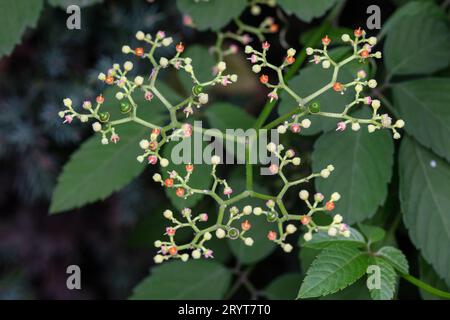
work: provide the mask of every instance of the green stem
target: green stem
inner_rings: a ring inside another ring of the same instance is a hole
[[[402,277],[409,282],[414,285],[431,294],[438,297],[445,299],[450,299],[450,293],[441,290],[433,287],[425,283],[411,275],[407,274],[401,274]]]

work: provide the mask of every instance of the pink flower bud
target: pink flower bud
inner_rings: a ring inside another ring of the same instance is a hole
[[[111,136],[111,140],[113,143],[117,143],[120,139],[119,135],[115,134],[114,134]]]
[[[65,125],[66,123],[69,124],[73,121],[73,117],[69,115],[67,115],[63,118],[65,119],[63,122]]]
[[[144,95],[145,100],[150,101],[152,100],[154,96],[152,92],[150,91],[146,91]]]
[[[364,98],[364,103],[368,105],[371,105],[372,101],[372,98],[369,96],[368,96]]]
[[[266,41],[262,43],[262,49],[267,50],[270,48],[270,44]]]
[[[279,170],[279,169],[278,165],[274,164],[272,164],[271,166],[270,164],[269,171],[273,174],[277,174]]]
[[[294,133],[299,133],[301,130],[301,128],[299,124],[294,123],[294,125],[293,123],[290,127],[290,130]]]
[[[345,130],[346,128],[346,123],[344,122],[339,122],[337,125],[336,131],[340,131],[341,132]]]
[[[170,236],[174,236],[176,232],[176,230],[175,229],[171,227],[167,227],[166,230],[166,234]]]
[[[158,159],[156,156],[152,155],[148,157],[148,163],[152,165],[155,165],[157,163]]]
[[[228,196],[233,193],[233,191],[230,187],[226,187],[223,192],[223,194]]]
[[[208,221],[208,214],[204,213],[200,215],[200,220],[205,222]]]

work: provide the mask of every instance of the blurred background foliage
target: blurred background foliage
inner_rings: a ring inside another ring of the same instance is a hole
[[[271,225],[262,219],[252,220],[255,244],[251,249],[230,241],[213,241],[214,261],[194,261],[183,264],[176,262],[154,267],[152,258],[155,253],[153,242],[162,236],[166,222],[160,213],[168,207],[181,208],[186,205],[164,192],[152,181],[153,168],[144,169],[133,162],[113,187],[102,184],[101,177],[123,169],[119,167],[107,168],[86,185],[59,185],[52,200],[52,194],[63,167],[77,150],[78,157],[98,157],[100,162],[115,149],[97,150],[90,128],[75,122],[70,126],[64,125],[58,115],[63,97],[71,97],[75,106],[105,90],[96,77],[116,63],[127,60],[120,50],[123,44],[136,45],[134,35],[139,29],[152,34],[161,29],[185,43],[197,69],[208,77],[215,60],[206,50],[216,39],[209,28],[218,29],[227,25],[235,14],[249,24],[257,24],[263,16],[273,16],[282,27],[282,36],[269,35],[271,59],[282,61],[286,42],[299,50],[308,41],[309,35],[324,24],[320,18],[341,1],[302,1],[278,0],[284,11],[264,6],[260,17],[254,16],[245,8],[246,1],[234,0],[229,10],[200,11],[191,0],[122,1],[114,0],[3,0],[0,4],[0,18],[5,27],[0,32],[0,299],[49,299],[186,298],[248,298],[295,299],[306,270],[319,251],[309,248],[296,248],[296,253],[286,254],[264,239]],[[337,190],[344,196],[338,209],[356,225],[362,222],[383,228],[387,231],[381,243],[399,247],[408,258],[411,273],[437,288],[447,290],[450,283],[450,157],[449,132],[450,114],[448,107],[450,89],[448,1],[349,1],[345,3],[339,16],[325,30],[336,39],[341,32],[365,25],[367,5],[376,4],[381,6],[384,43],[384,65],[368,67],[385,86],[391,112],[407,121],[405,138],[394,144],[389,136],[347,132],[338,138],[325,121],[319,123],[320,130],[301,133],[303,138],[289,134],[282,139],[301,153],[304,163],[301,170],[289,173],[294,177],[306,174],[312,169],[336,161],[344,176],[357,171],[354,181],[361,187],[353,189],[342,175],[315,186],[326,193]],[[238,85],[213,90],[211,104],[197,116],[218,129],[233,127],[239,114],[239,127],[251,126],[265,102],[267,93],[252,73],[242,51],[226,60],[232,72],[239,73]],[[190,90],[190,83],[172,72],[164,74],[165,93],[174,100]],[[309,65],[290,83],[301,92],[324,82],[327,75],[315,73]],[[360,280],[343,291],[327,297],[333,299],[368,299],[369,295],[364,281]],[[65,7],[73,2],[82,6],[82,30],[67,30]],[[73,263],[82,268],[82,290],[66,290],[66,267]],[[245,187],[243,165],[223,169],[236,192]],[[435,298],[402,281],[396,299]],[[199,211],[215,212],[214,204],[209,200],[195,199],[190,205]],[[269,192],[279,188],[279,181],[257,181],[255,188]],[[287,197],[286,207],[299,211],[296,192]],[[183,24],[183,14],[190,14],[198,25],[199,31]],[[291,104],[281,96],[280,113],[288,111]],[[135,153],[131,148],[120,161],[135,160]],[[73,192],[72,202],[60,200],[59,195]],[[333,108],[334,101],[325,95],[321,104]],[[145,74],[150,66],[138,63],[138,71]],[[355,142],[355,137],[361,138],[369,148]],[[57,215],[48,215],[51,201],[51,212],[68,211]],[[356,158],[346,157],[352,147]],[[128,141],[140,137],[134,133]]]

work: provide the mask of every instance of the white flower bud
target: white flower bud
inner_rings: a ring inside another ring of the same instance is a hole
[[[153,175],[153,180],[156,182],[160,182],[162,180],[162,176],[160,174],[156,173]]]
[[[106,137],[101,139],[101,142],[103,145],[107,145],[109,142],[107,138]]]
[[[149,146],[150,144],[148,140],[144,139],[140,141],[139,144],[140,148],[144,149],[144,150],[148,148],[149,148]]]
[[[128,61],[124,63],[124,69],[127,71],[131,71],[133,68],[133,63],[130,61]]]
[[[369,45],[373,46],[377,44],[377,38],[375,37],[370,37],[368,40]]]
[[[140,163],[142,163],[144,160],[144,156],[140,155],[138,156],[137,156],[136,160]]]
[[[169,165],[169,161],[165,158],[162,158],[160,161],[161,168],[162,167],[167,167]]]
[[[270,142],[267,146],[267,150],[270,152],[275,152],[277,148],[276,144],[272,142]]]
[[[308,55],[312,55],[314,52],[313,48],[309,47],[307,48],[306,49],[306,54]]]
[[[141,86],[143,84],[144,80],[144,78],[140,76],[138,76],[134,79],[134,83],[138,86]]]
[[[327,168],[330,172],[334,171],[335,167],[334,169],[334,166],[330,164],[330,165],[327,166]]]
[[[136,39],[141,41],[145,39],[145,33],[141,31],[138,31],[136,34]]]
[[[286,231],[288,234],[292,234],[296,232],[297,230],[297,228],[292,224],[288,224],[286,227]]]
[[[166,47],[171,45],[173,41],[172,37],[166,37],[168,38],[164,38],[162,41],[163,46],[165,46]]]
[[[131,52],[131,48],[129,46],[125,45],[122,47],[122,52],[125,54],[127,54]]]
[[[306,190],[301,190],[299,193],[299,198],[303,200],[308,200],[309,196],[309,192]]]
[[[368,127],[368,131],[369,133],[373,133],[376,129],[376,126],[371,124],[369,124]]]
[[[257,216],[261,215],[262,213],[262,209],[260,207],[256,207],[253,209],[253,213]]]
[[[120,69],[120,65],[116,63],[114,64],[113,65],[113,69],[117,71],[118,70]]]
[[[103,73],[99,73],[98,78],[100,81],[105,81],[106,77],[107,76]]]
[[[358,122],[354,122],[353,124],[352,122],[351,129],[354,131],[356,131],[360,130],[360,124]]]
[[[312,233],[310,232],[306,232],[308,233],[305,233],[303,237],[306,242],[307,240],[307,242],[311,240],[312,238]]]
[[[219,72],[222,72],[226,70],[226,63],[222,61],[218,63],[217,68]]]
[[[65,112],[64,111],[60,111],[59,113],[58,111],[58,115],[60,118],[64,118],[65,116]]]
[[[94,122],[92,125],[93,131],[96,132],[100,132],[102,128],[102,125],[98,122]]]
[[[374,55],[375,58],[380,59],[382,58],[382,53],[379,51],[377,51]]]
[[[363,89],[362,85],[361,84],[357,84],[355,87],[355,91],[358,93],[362,91]]]
[[[235,74],[233,74],[230,76],[230,80],[233,82],[237,82],[238,78],[239,77]]]
[[[184,61],[186,65],[190,65],[192,61],[192,59],[188,57],[184,59]]]
[[[283,134],[285,133],[287,129],[286,126],[282,125],[281,125],[277,127],[277,131],[279,134]]]
[[[250,246],[252,246],[254,244],[254,240],[252,238],[248,237],[244,240],[245,245]]]
[[[172,219],[173,217],[173,212],[170,210],[166,210],[163,212],[163,216],[167,219]]]
[[[208,94],[204,93],[200,93],[198,96],[198,100],[200,104],[207,104],[209,100],[209,98]]]
[[[368,86],[371,88],[376,88],[377,84],[377,81],[374,79],[372,79],[368,81]]]
[[[72,105],[72,100],[68,98],[64,99],[63,102],[64,106],[68,107],[69,109]]]
[[[216,230],[215,234],[218,239],[221,239],[225,237],[226,236],[226,232],[222,229],[220,228]]]
[[[161,57],[159,61],[159,63],[163,68],[167,67],[169,62],[167,58],[163,57]]]
[[[298,157],[296,157],[292,159],[292,164],[297,166],[300,165],[301,161],[302,160]]]
[[[308,128],[311,126],[311,121],[308,119],[304,119],[301,121],[301,125],[302,127],[307,129]]]
[[[259,73],[261,70],[261,66],[256,64],[252,66],[252,71],[255,73]]]
[[[124,94],[121,92],[117,92],[115,96],[117,100],[122,100],[124,98]]]
[[[376,110],[381,106],[381,102],[379,100],[375,99],[374,99],[371,104],[371,106],[374,107],[372,108]]]
[[[343,232],[343,236],[347,238],[349,238],[351,234],[350,230],[347,230]]]
[[[398,128],[403,128],[405,124],[405,122],[401,119],[400,119],[396,121],[394,126]]]
[[[393,136],[394,140],[395,138],[396,140],[401,138],[401,135],[397,132],[395,132]]]
[[[192,250],[191,256],[192,254],[193,259],[197,259],[201,258],[201,251],[197,249],[193,251]]]
[[[287,51],[287,55],[290,56],[294,56],[296,54],[296,50],[292,48],[289,48]]]
[[[337,229],[333,227],[332,227],[328,229],[328,235],[331,236],[336,236],[337,232]]]
[[[246,215],[250,215],[252,212],[252,207],[249,205],[245,206],[243,209],[243,213]]]
[[[186,253],[181,255],[181,260],[184,262],[188,261],[189,257],[190,256]]]
[[[339,201],[341,197],[339,193],[338,192],[334,192],[331,196],[331,200],[334,201]]]
[[[80,121],[84,123],[87,122],[88,122],[89,118],[87,115],[81,115],[80,117]]]
[[[328,178],[330,174],[330,171],[328,169],[325,169],[321,170],[320,174],[322,178]]]
[[[186,72],[191,73],[192,73],[193,69],[192,65],[189,64],[184,67],[184,68]]]
[[[211,157],[211,164],[216,165],[218,165],[219,164],[221,160],[219,156],[215,155]]]
[[[333,218],[333,222],[336,223],[341,223],[343,221],[343,217],[339,214],[336,214]]]
[[[245,53],[248,54],[252,53],[253,52],[253,48],[251,46],[247,45],[245,47]]]
[[[346,42],[350,41],[350,36],[347,34],[343,34],[341,37],[342,41],[345,42]]]
[[[162,246],[162,242],[160,240],[156,240],[154,243],[154,245],[156,248],[160,248]]]
[[[203,237],[205,240],[209,240],[213,237],[212,236],[210,232],[205,232],[207,233],[204,233]]]
[[[164,257],[162,255],[158,254],[154,257],[154,262],[157,264],[159,264],[163,262],[164,261]]]
[[[283,246],[283,250],[287,253],[291,252],[293,249],[292,245],[288,244],[284,244]]]
[[[325,60],[322,62],[322,66],[325,70],[326,69],[330,68],[331,64],[329,60]]]

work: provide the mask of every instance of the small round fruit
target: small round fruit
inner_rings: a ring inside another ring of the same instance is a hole
[[[127,102],[122,102],[120,105],[120,109],[121,113],[126,114],[130,112],[132,108],[131,104]]]
[[[309,111],[312,113],[316,113],[320,112],[320,104],[318,102],[314,102],[310,105],[309,106]]]
[[[203,92],[203,87],[200,85],[195,85],[192,89],[192,91],[196,96]]]
[[[277,220],[278,216],[276,212],[270,211],[269,213],[268,211],[267,217],[267,221],[269,222],[273,222]]]
[[[110,114],[107,112],[101,112],[99,115],[99,120],[104,123],[108,121],[110,118]]]

